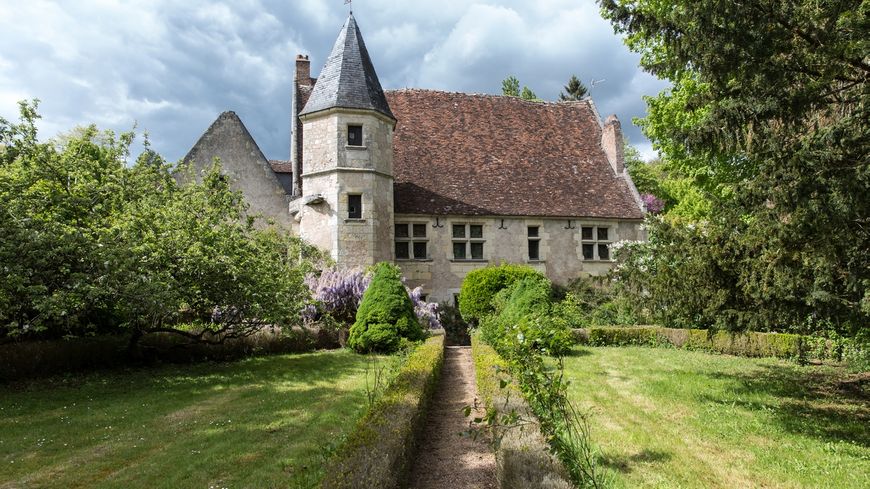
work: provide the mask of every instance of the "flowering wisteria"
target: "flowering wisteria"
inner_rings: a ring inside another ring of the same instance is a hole
[[[312,302],[306,305],[303,311],[303,317],[308,323],[320,320],[323,314],[327,314],[336,320],[347,325],[352,324],[355,320],[356,313],[364,294],[370,283],[372,277],[364,269],[358,268],[343,269],[338,267],[324,269],[320,274],[310,274],[305,281],[312,294]],[[422,287],[418,287],[412,290],[405,287],[414,305],[416,315],[432,329],[437,329],[441,327],[439,319],[437,303],[430,303],[422,300]]]
[[[423,321],[427,322],[430,329],[440,329],[442,326],[440,322],[438,307],[437,303],[426,302],[422,299],[423,291],[422,287],[417,287],[409,292],[409,295],[414,305],[416,315]]]
[[[303,312],[303,317],[309,322],[318,320],[321,314],[326,313],[341,322],[348,324],[353,322],[364,293],[371,280],[371,276],[362,269],[357,268],[343,269],[334,267],[325,269],[319,274],[310,274],[306,279],[306,284],[311,291],[314,303],[308,304]]]
[[[651,214],[658,214],[663,211],[665,206],[665,202],[654,195],[647,193],[641,194],[641,198],[647,211]]]

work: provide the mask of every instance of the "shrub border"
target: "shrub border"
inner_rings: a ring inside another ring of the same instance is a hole
[[[666,346],[747,357],[773,357],[803,361],[810,360],[833,361],[839,362],[843,360],[843,345],[824,338],[785,333],[741,332],[718,331],[698,329],[681,329],[652,326],[617,326],[613,327],[594,327],[574,329],[573,334],[578,343],[593,346],[649,346],[653,347]]]
[[[477,334],[472,334],[471,339],[477,386],[479,396],[488,410],[493,408],[505,414],[513,410],[525,420],[534,420],[519,426],[500,426],[496,424],[496,437],[499,441],[496,445],[497,477],[499,489],[569,489],[573,486],[568,481],[567,473],[560,461],[551,455],[549,447],[541,434],[537,421],[511,378],[506,387],[501,388],[502,379],[505,379],[507,364],[490,345],[486,344]]]
[[[220,345],[191,344],[183,337],[168,333],[156,333],[147,335],[139,342],[141,357],[131,356],[128,350],[130,335],[110,335],[67,339],[11,342],[0,344],[0,383],[17,381],[54,375],[158,362],[173,363],[188,363],[208,360],[215,361],[229,361],[245,357],[274,354],[301,353],[322,349],[334,349],[340,346],[338,332],[314,328],[294,328],[288,332],[268,327],[247,337],[231,339]]]
[[[325,476],[321,487],[330,489],[349,488],[378,488],[389,489],[401,487],[405,482],[415,455],[420,432],[423,426],[431,398],[439,379],[444,356],[444,334],[439,334],[428,339],[413,351],[391,384],[357,424],[346,440],[324,467]]]

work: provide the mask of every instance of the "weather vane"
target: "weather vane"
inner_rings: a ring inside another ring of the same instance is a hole
[[[352,15],[352,0],[345,0],[344,3],[345,5],[349,5],[350,12]]]

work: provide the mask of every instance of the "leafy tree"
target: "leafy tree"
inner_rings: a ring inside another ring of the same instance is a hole
[[[178,185],[169,164],[147,148],[132,166],[126,163],[133,134],[116,135],[90,127],[77,130],[57,142],[39,143],[36,130],[36,104],[22,103],[20,124],[0,120],[0,198],[4,203],[0,225],[0,336],[40,338],[123,332],[131,333],[131,348],[144,334],[163,332],[181,335],[192,341],[214,343],[252,333],[265,324],[284,326],[298,324],[303,299],[308,294],[301,279],[319,253],[277,229],[257,230],[240,193],[231,191],[217,164],[206,173],[202,184]]]
[[[568,83],[564,88],[565,92],[561,92],[559,96],[559,100],[564,101],[574,101],[581,100],[587,96],[588,92],[587,88],[583,84],[576,75],[572,75]]]
[[[710,214],[701,234],[688,235],[677,229],[657,229],[687,246],[661,246],[658,257],[673,260],[697,260],[713,274],[711,281],[720,285],[714,310],[699,304],[693,311],[710,316],[715,310],[732,318],[735,327],[762,327],[828,329],[853,333],[869,320],[865,306],[870,299],[870,199],[870,116],[867,105],[870,40],[867,35],[868,3],[859,1],[731,2],[682,0],[665,4],[656,0],[601,0],[602,11],[627,38],[627,44],[642,55],[641,65],[654,74],[673,81],[673,88],[648,101],[650,109],[643,128],[670,166],[686,179],[682,191],[697,193],[709,202]],[[719,256],[718,250],[728,250],[728,256]]]
[[[398,349],[404,341],[418,341],[424,338],[423,330],[415,313],[415,307],[401,279],[401,271],[397,266],[383,262],[376,265],[372,280],[364,295],[356,316],[356,321],[350,330],[348,345],[358,352],[392,352]]]

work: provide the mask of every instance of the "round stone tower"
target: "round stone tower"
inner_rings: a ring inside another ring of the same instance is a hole
[[[339,264],[346,266],[362,266],[393,259],[393,136],[396,120],[390,109],[352,13],[344,25],[304,107],[299,114],[303,133],[301,170],[300,235],[308,242],[328,251]]]

